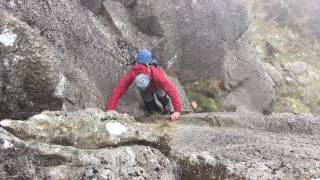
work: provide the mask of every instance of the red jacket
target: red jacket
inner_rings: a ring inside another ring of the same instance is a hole
[[[149,86],[146,90],[151,92],[155,92],[156,89],[162,89],[167,93],[170,98],[176,112],[181,112],[181,105],[175,89],[173,85],[169,82],[165,76],[164,72],[160,69],[152,65],[150,66],[151,70],[150,71],[146,66],[139,64],[137,64],[132,66],[132,67],[123,78],[119,81],[118,86],[114,89],[110,98],[107,104],[106,103],[105,111],[110,110],[114,110],[116,107],[120,98],[132,83],[137,75],[141,73],[145,74],[150,77],[151,77],[151,72],[152,70],[152,76],[151,81]]]

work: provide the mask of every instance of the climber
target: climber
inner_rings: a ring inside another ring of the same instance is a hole
[[[171,120],[174,121],[178,119],[180,115],[181,111],[181,105],[175,89],[173,85],[167,79],[164,71],[152,57],[152,53],[147,50],[140,50],[134,57],[135,62],[131,68],[126,74],[119,82],[117,87],[113,91],[111,96],[106,104],[105,111],[110,112],[115,111],[118,102],[121,97],[132,83],[134,83],[137,89],[138,89],[143,100],[148,114],[152,114],[153,111],[160,112],[164,114],[171,114]],[[162,106],[161,108],[156,102],[155,95]],[[172,108],[170,101],[171,100],[174,108]]]

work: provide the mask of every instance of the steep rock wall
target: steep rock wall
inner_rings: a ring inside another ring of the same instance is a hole
[[[262,65],[253,48],[250,40],[251,28],[251,20],[248,15],[245,1],[172,1],[166,0],[162,1],[142,0],[136,0],[127,7],[131,13],[134,24],[143,32],[148,35],[158,39],[158,41],[150,41],[154,50],[159,56],[162,63],[166,65],[170,72],[178,76],[179,80],[184,84],[191,82],[208,79],[219,79],[223,81],[225,94],[224,105],[227,109],[235,106],[237,111],[253,111],[262,112],[269,109],[274,98],[275,94],[272,80],[265,72]]]
[[[97,0],[87,1],[10,1],[2,2],[0,9],[26,23],[34,32],[34,36],[41,36],[42,42],[50,51],[59,64],[59,70],[65,79],[61,78],[71,90],[66,92],[62,99],[64,103],[61,109],[74,110],[89,107],[96,107],[103,108],[106,101],[119,79],[130,66],[132,56],[138,48],[149,48],[153,50],[163,66],[183,83],[212,78],[223,80],[225,95],[222,103],[226,108],[234,106],[236,111],[253,111],[262,112],[269,108],[274,97],[273,83],[265,73],[250,43],[250,19],[247,14],[245,5],[243,1],[216,1],[215,3],[207,1],[148,1],[144,0],[130,1],[101,1]],[[138,114],[141,101],[136,90],[132,89],[122,98],[118,111]],[[58,87],[64,87],[64,82],[60,83]]]

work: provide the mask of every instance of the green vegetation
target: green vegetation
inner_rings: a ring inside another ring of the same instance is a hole
[[[276,101],[275,105],[274,106],[274,111],[279,112],[284,112],[301,113],[310,113],[310,109],[305,105],[304,104],[301,100],[291,97],[279,97]]]
[[[171,127],[169,123],[169,121],[158,119],[160,120],[155,120],[156,126],[157,128],[162,129]]]
[[[204,81],[200,81],[188,84],[186,87],[186,92],[188,99],[189,99],[191,103],[192,101],[196,102],[197,106],[195,109],[196,112],[215,112],[224,111],[224,110],[221,104],[221,101],[224,93],[222,89],[222,81],[220,80],[202,80]]]
[[[247,1],[248,6],[254,16],[253,20],[254,32],[252,38],[252,42],[256,49],[260,58],[265,62],[269,63],[277,69],[285,79],[281,82],[276,84],[277,99],[272,110],[276,112],[288,112],[299,113],[305,112],[320,113],[320,85],[319,81],[320,67],[320,45],[315,42],[312,36],[307,37],[304,33],[308,31],[309,24],[305,24],[313,17],[306,12],[300,12],[301,16],[300,18],[296,18],[296,14],[293,13],[295,8],[300,9],[302,8],[296,6],[295,1],[285,2],[286,8],[279,8],[279,1],[267,1],[269,2],[248,0]],[[307,71],[300,73],[293,73],[286,67],[287,65],[296,62],[303,62],[307,64]]]

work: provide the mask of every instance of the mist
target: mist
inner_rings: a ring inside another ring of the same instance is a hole
[[[276,93],[276,99],[273,106],[273,110],[277,112],[307,112],[320,113],[319,85],[320,60],[320,47],[319,43],[320,37],[320,18],[319,14],[320,6],[319,2],[315,0],[309,1],[302,1],[298,0],[286,1],[271,0],[267,1],[247,1],[251,6],[250,12],[253,20],[253,35],[252,39],[259,56],[264,63],[266,71],[275,83]]]

